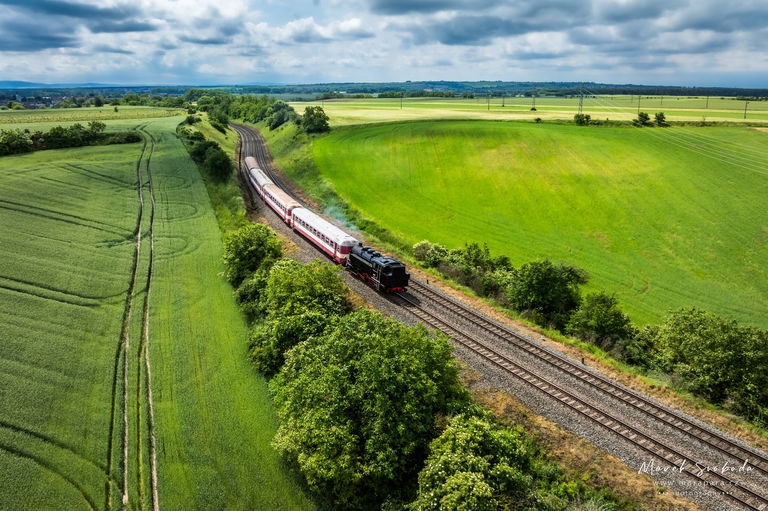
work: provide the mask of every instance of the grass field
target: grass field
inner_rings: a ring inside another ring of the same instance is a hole
[[[516,264],[543,257],[583,266],[592,275],[591,288],[615,292],[626,310],[640,323],[656,322],[667,309],[695,305],[765,328],[768,324],[768,211],[764,204],[768,181],[768,133],[748,128],[681,128],[655,129],[623,127],[586,128],[568,125],[474,121],[435,121],[340,128],[313,143],[317,167],[345,200],[410,244],[425,238],[455,248],[468,241],[487,241],[492,253],[509,255]]]
[[[87,107],[81,108],[59,109],[15,110],[0,111],[0,128],[22,128],[31,123],[55,123],[51,125],[78,122],[136,119],[155,118],[180,115],[183,111],[182,109],[164,108],[141,106],[129,106],[119,105],[117,113],[112,106],[106,105],[102,107]]]
[[[536,111],[530,111],[533,104],[532,98],[512,97],[508,98],[492,98],[488,103],[487,98],[465,99],[419,98],[405,98],[402,103],[399,99],[350,99],[302,102],[295,102],[291,104],[300,114],[308,105],[321,105],[329,116],[332,126],[338,126],[410,120],[445,119],[532,120],[539,117],[545,120],[571,120],[578,111],[578,98],[535,98]],[[663,111],[669,121],[699,122],[703,120],[710,121],[747,122],[768,124],[768,101],[750,102],[748,106],[747,119],[743,119],[745,103],[734,99],[727,99],[698,97],[642,96],[640,100],[640,109],[651,114]],[[638,96],[595,96],[584,98],[583,111],[598,120],[626,121],[636,118],[638,109]]]
[[[180,117],[170,118],[108,121],[113,128],[140,127],[147,143],[48,151],[0,158],[0,353],[0,509],[120,509],[125,494],[129,509],[152,509],[152,446],[155,452],[159,507],[171,509],[314,509],[293,473],[284,466],[269,444],[277,424],[264,380],[254,373],[245,355],[245,326],[221,273],[221,236],[200,176],[174,133]],[[139,214],[137,182],[142,182],[143,214]]]

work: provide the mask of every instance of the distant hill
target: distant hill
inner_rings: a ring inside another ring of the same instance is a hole
[[[87,83],[65,84],[51,84],[35,82],[19,81],[6,81],[0,80],[0,89],[37,89],[60,88],[80,88],[103,87],[115,87],[114,85],[110,85],[98,83]]]

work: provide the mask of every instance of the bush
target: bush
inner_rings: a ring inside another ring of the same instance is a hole
[[[548,260],[525,263],[512,274],[507,291],[507,296],[512,307],[518,311],[527,313],[536,321],[550,324],[561,330],[567,322],[570,315],[579,305],[581,301],[579,286],[586,283],[588,279],[586,272],[578,267],[562,264],[555,265]]]
[[[768,408],[768,332],[756,328],[739,326],[735,321],[722,318],[713,313],[692,308],[673,311],[656,331],[654,342],[659,348],[663,368],[682,377],[693,392],[719,404],[732,402],[731,407],[759,423],[766,424]]]
[[[637,118],[632,121],[634,126],[640,127],[645,126],[649,126],[651,125],[650,121],[650,117],[648,113],[644,112],[639,112]]]
[[[282,259],[275,264],[270,271],[260,297],[260,307],[266,315],[266,323],[252,334],[249,343],[252,359],[258,369],[268,375],[276,373],[283,364],[284,353],[290,348],[314,335],[322,333],[326,326],[337,318],[349,312],[352,308],[349,289],[342,281],[338,269],[317,260],[307,265],[303,265],[294,260]]]
[[[267,264],[283,255],[280,243],[274,231],[266,225],[258,224],[248,224],[226,235],[224,242],[224,261],[227,268],[225,273],[228,280],[236,287],[245,279],[251,277],[263,264]]]
[[[591,116],[588,114],[578,113],[574,115],[574,121],[577,125],[586,126],[584,125],[589,125],[591,122]]]
[[[618,302],[615,297],[602,292],[588,294],[578,310],[573,313],[567,325],[566,332],[609,351],[619,339],[630,339],[635,336],[635,331],[628,316],[618,308]]]
[[[283,369],[271,383],[281,422],[273,443],[277,449],[297,462],[310,487],[329,497],[336,509],[377,509],[383,500],[407,485],[424,459],[429,442],[436,434],[436,416],[449,413],[467,403],[468,395],[458,381],[458,371],[451,354],[451,348],[444,336],[432,337],[422,325],[410,328],[377,312],[361,309],[344,317],[321,337],[312,337],[289,351]]]
[[[330,131],[329,119],[321,106],[306,106],[304,115],[301,118],[301,126],[306,133],[318,133]]]
[[[520,428],[511,429],[501,428],[482,418],[460,415],[453,418],[443,433],[430,444],[430,451],[424,467],[418,476],[419,486],[417,499],[407,507],[413,511],[516,509],[518,505],[524,502],[533,485],[531,475],[531,459],[536,449]]]
[[[231,160],[227,154],[217,145],[206,149],[205,156],[202,165],[203,170],[209,174],[214,181],[222,182],[226,181],[232,173],[233,169],[233,165]]]
[[[264,313],[261,303],[261,298],[266,287],[270,268],[272,266],[268,261],[264,261],[252,277],[243,280],[235,292],[236,300],[249,322],[252,321]]]
[[[201,164],[205,159],[208,150],[212,148],[216,148],[220,150],[220,148],[216,142],[204,140],[204,136],[201,141],[194,143],[189,152],[192,159],[197,163]]]

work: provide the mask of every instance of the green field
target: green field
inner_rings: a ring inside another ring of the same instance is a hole
[[[536,111],[532,111],[533,99],[520,97],[494,98],[489,101],[485,97],[473,99],[413,98],[405,98],[402,103],[399,99],[348,99],[302,102],[295,102],[291,104],[300,113],[309,105],[321,105],[328,115],[332,126],[411,120],[444,119],[531,120],[539,117],[545,120],[571,120],[578,111],[579,98],[537,98],[535,102]],[[743,100],[697,97],[641,96],[639,109],[650,113],[652,118],[655,112],[663,111],[669,121],[699,122],[703,120],[760,123],[768,124],[768,101],[750,102],[748,106],[747,119],[743,119],[745,105]],[[583,112],[598,120],[627,121],[637,117],[638,105],[637,96],[586,96],[583,102]]]
[[[53,125],[77,122],[136,119],[155,118],[170,116],[177,116],[183,113],[181,109],[151,107],[145,106],[129,106],[119,105],[116,113],[113,106],[106,105],[102,107],[90,107],[63,109],[7,110],[9,111],[0,111],[0,128],[26,128],[29,123],[49,123]],[[34,129],[40,129],[36,125]]]
[[[139,128],[147,143],[47,151],[0,158],[0,352],[0,509],[120,509],[125,493],[129,509],[152,509],[152,446],[156,447],[157,493],[161,509],[314,509],[293,472],[287,469],[269,444],[277,425],[265,381],[252,371],[245,354],[245,324],[221,275],[221,236],[203,182],[174,133],[180,117],[109,121],[111,129]],[[142,182],[143,215],[139,216],[137,182]],[[142,238],[137,250],[136,226]]]
[[[509,255],[515,264],[544,257],[585,267],[592,277],[590,287],[616,293],[624,307],[638,323],[656,322],[670,308],[695,305],[762,327],[768,326],[768,211],[765,200],[768,184],[768,133],[748,128],[681,128],[581,127],[570,125],[477,121],[432,121],[340,128],[314,142],[316,165],[344,199],[410,244],[425,238],[455,249],[470,241],[487,242],[493,253]]]

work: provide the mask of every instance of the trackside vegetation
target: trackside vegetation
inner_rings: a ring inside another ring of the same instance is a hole
[[[468,243],[461,249],[450,250],[425,240],[413,245],[412,254],[425,266],[434,268],[444,276],[473,289],[478,295],[490,298],[540,325],[554,328],[600,347],[616,358],[650,371],[666,373],[687,390],[712,402],[744,416],[759,426],[768,426],[768,331],[754,327],[746,327],[712,313],[693,308],[683,308],[668,314],[660,325],[637,327],[620,308],[616,297],[601,291],[588,293],[583,299],[580,287],[588,282],[588,276],[583,269],[546,260],[526,263],[517,268],[513,267],[506,256],[492,257],[486,244]]]
[[[225,257],[231,275],[240,274],[240,268],[248,267],[253,275],[240,281],[236,294],[241,307],[251,320],[252,328],[249,345],[254,366],[271,377],[270,386],[281,422],[272,443],[301,472],[308,486],[335,510],[479,510],[513,509],[562,511],[584,505],[584,509],[633,510],[636,506],[603,489],[595,489],[580,480],[569,480],[522,429],[502,426],[476,404],[458,378],[459,370],[446,337],[429,332],[422,326],[408,327],[373,310],[352,308],[349,291],[336,268],[317,260],[305,266],[293,260],[273,259],[270,248],[255,249],[229,240],[243,240],[255,227],[245,227],[227,237]],[[267,234],[258,241],[271,247],[275,238]]]

